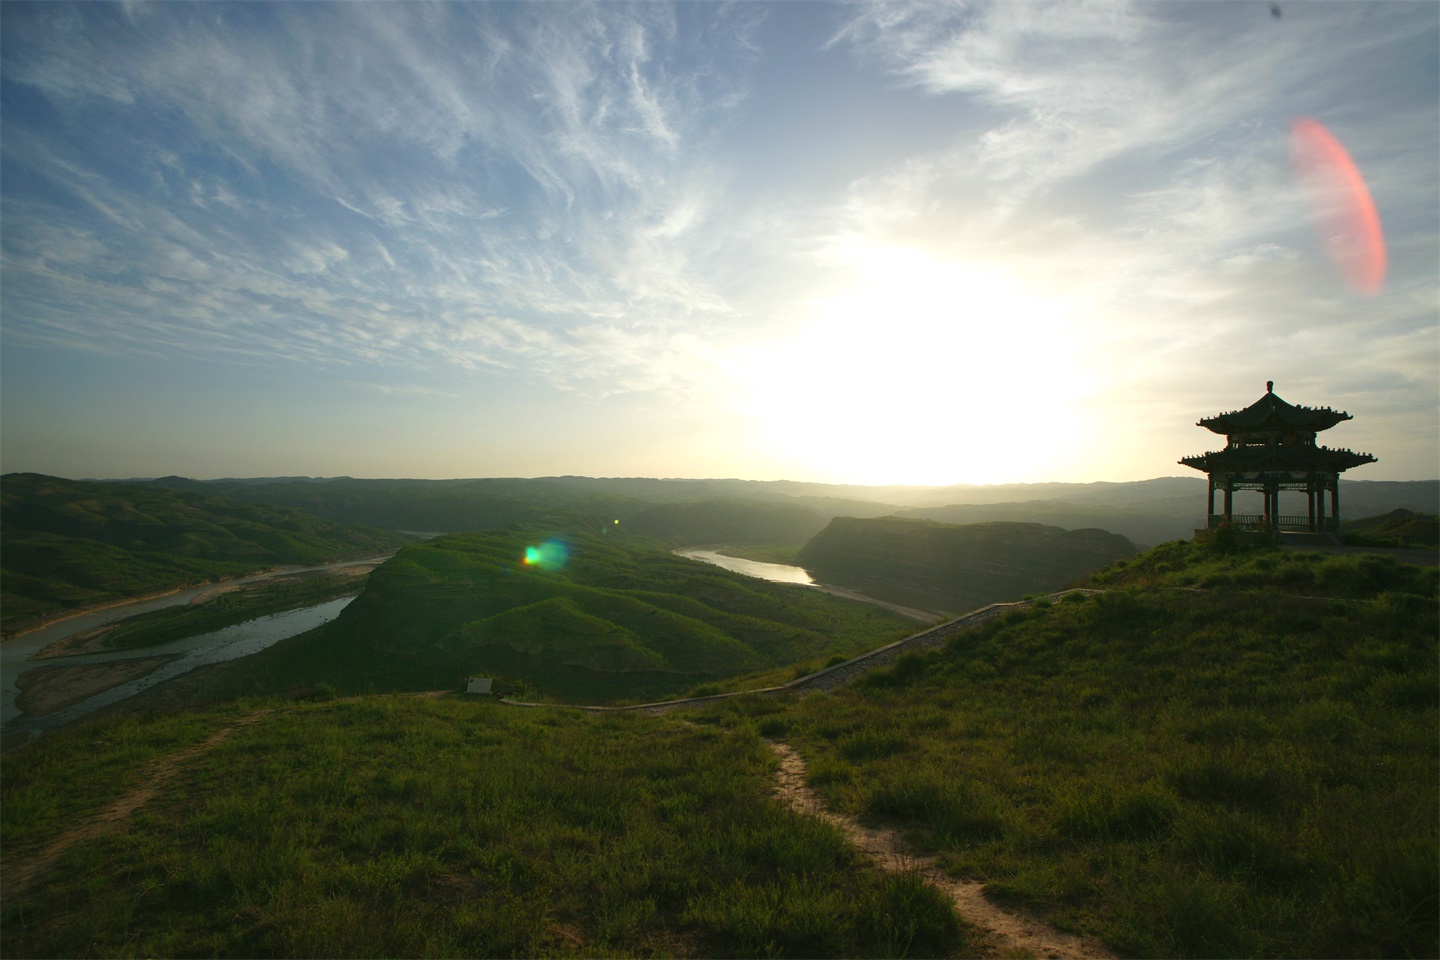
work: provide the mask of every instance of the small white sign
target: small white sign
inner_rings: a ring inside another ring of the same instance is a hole
[[[492,682],[491,678],[470,678],[467,687],[466,692],[470,694],[483,694],[487,695],[491,693],[491,686]]]

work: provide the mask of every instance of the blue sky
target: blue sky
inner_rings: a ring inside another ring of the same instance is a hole
[[[1195,420],[1255,401],[1269,379],[1289,402],[1340,407],[1356,416],[1323,439],[1380,457],[1355,479],[1427,479],[1440,473],[1439,5],[1424,3],[1271,3],[729,4],[6,4],[0,5],[0,254],[0,468],[74,476],[724,476],[873,483],[1129,480],[1189,472],[1174,461],[1215,446]],[[1353,292],[1330,260],[1290,161],[1290,124],[1315,117],[1346,145],[1367,180],[1387,236],[1388,275],[1378,295]]]

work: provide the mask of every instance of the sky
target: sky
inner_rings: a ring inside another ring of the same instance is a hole
[[[1355,416],[1319,439],[1379,458],[1346,476],[1380,481],[1440,476],[1440,4],[1429,2],[1010,3],[180,3],[0,3],[0,469],[73,477],[234,476],[480,477],[553,475],[702,477],[925,484],[1119,480],[1194,474],[1175,461],[1224,444],[1195,421],[1257,401],[1269,380],[1289,403],[1340,408]],[[1312,119],[1331,132],[1358,166],[1384,232],[1384,282],[1357,286],[1329,197],[1295,162],[1292,129]]]

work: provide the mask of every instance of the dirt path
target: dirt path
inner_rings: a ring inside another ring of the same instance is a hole
[[[3,867],[4,884],[0,891],[0,899],[7,901],[26,892],[71,847],[78,843],[107,833],[124,829],[135,812],[151,800],[177,778],[183,764],[221,743],[241,727],[254,723],[276,711],[260,710],[241,717],[204,740],[176,752],[152,760],[140,773],[140,783],[117,799],[108,809],[72,825],[35,854],[18,858],[6,857]]]
[[[962,917],[985,933],[989,956],[1004,957],[1089,958],[1114,958],[1100,942],[1059,931],[1032,917],[1000,908],[983,897],[984,884],[953,879],[940,869],[934,857],[922,857],[909,852],[900,835],[894,830],[869,828],[851,818],[831,812],[807,784],[805,762],[792,748],[782,743],[766,741],[781,763],[776,780],[776,796],[797,812],[818,818],[837,827],[881,869],[890,872],[917,871],[930,883],[950,896]]]

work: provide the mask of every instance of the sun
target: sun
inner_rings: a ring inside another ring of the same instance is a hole
[[[956,261],[910,247],[870,247],[853,254],[850,282],[830,294],[812,299],[783,336],[747,347],[737,359],[735,374],[742,381],[746,408],[776,455],[816,475],[847,482],[935,484],[1005,482],[1044,474],[1073,447],[1077,400],[1087,391],[1076,307],[994,261]]]

